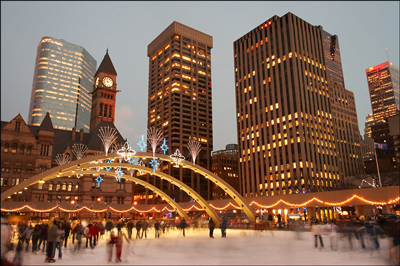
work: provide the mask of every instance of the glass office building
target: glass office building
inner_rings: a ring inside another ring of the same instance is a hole
[[[43,37],[38,45],[32,89],[30,108],[29,111],[28,124],[35,125],[40,125],[45,116],[47,111],[49,111],[54,127],[59,129],[70,130],[74,127],[79,130],[82,129],[86,132],[89,132],[91,108],[91,93],[93,86],[94,78],[94,74],[96,70],[96,60],[81,46],[70,43],[64,40],[51,37]]]

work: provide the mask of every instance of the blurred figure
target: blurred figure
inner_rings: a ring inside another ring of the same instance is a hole
[[[107,243],[108,262],[111,262],[112,261],[113,249],[114,244],[116,244],[117,240],[117,236],[115,235],[113,231],[111,231],[110,234],[110,239]]]
[[[209,236],[210,238],[214,238],[213,234],[215,226],[215,224],[212,218],[210,216],[209,221],[209,225],[208,223],[209,231]]]
[[[54,219],[53,223],[51,225],[48,230],[48,234],[47,253],[45,262],[55,262],[54,258],[55,252],[56,243],[58,235],[58,231],[59,229],[57,225],[57,221]]]
[[[60,222],[58,222],[58,228],[57,233],[56,244],[55,249],[58,249],[58,259],[61,260],[62,258],[62,248],[65,236],[65,231],[63,229],[63,224],[60,220]]]
[[[91,243],[91,248],[94,248],[97,244],[98,237],[99,231],[99,226],[98,228],[97,223],[95,223],[89,228],[91,229],[89,229],[92,240]],[[92,246],[92,242],[93,240],[93,244]]]
[[[142,233],[140,238],[143,238],[144,235],[146,239],[147,238],[148,222],[145,220],[143,220],[142,225]]]
[[[335,252],[338,248],[338,239],[337,235],[338,227],[336,224],[332,223],[324,223],[324,225],[320,225],[322,235],[326,235],[329,239],[330,243],[330,246],[331,250],[335,250]],[[323,247],[322,243],[321,246]]]
[[[75,226],[76,230],[76,239],[77,243],[74,247],[74,251],[77,252],[79,252],[81,248],[82,237],[84,233],[84,229],[81,223],[79,223]]]
[[[121,262],[122,247],[123,241],[123,239],[124,237],[129,244],[129,240],[125,234],[119,229],[117,234],[116,243],[116,262]]]
[[[46,248],[46,244],[48,239],[48,225],[46,224],[42,224],[41,227],[41,231],[39,241],[38,251],[39,249],[40,251],[42,242],[43,242],[43,246],[42,253],[44,252]]]
[[[134,223],[130,220],[127,224],[127,226],[128,238],[131,239],[133,229],[134,225]]]
[[[112,220],[111,222],[110,220],[106,222],[105,229],[107,231],[108,235],[111,235],[111,230],[113,229],[113,225]]]
[[[65,221],[62,226],[62,228],[64,231],[64,246],[66,249],[67,245],[68,237],[69,237],[71,230],[71,224],[67,221]]]
[[[38,249],[38,243],[39,237],[41,233],[41,229],[39,224],[36,224],[33,230],[32,237],[32,253],[36,254],[36,252]]]
[[[187,226],[187,224],[185,218],[183,218],[180,223],[179,226],[181,230],[182,228],[183,234],[184,238],[185,236],[185,229]]]
[[[11,242],[12,236],[11,228],[6,218],[2,216],[1,217],[1,262],[0,264],[3,265],[8,265],[12,264],[6,259],[6,254],[11,250],[12,246]]]
[[[158,220],[157,220],[155,224],[154,223],[155,233],[155,238],[159,238],[160,237],[160,233],[161,225]]]
[[[92,242],[92,237],[90,227],[91,229],[92,225],[90,222],[85,229],[84,234],[86,238],[86,248],[88,248],[88,244],[90,243],[90,247],[93,248],[94,248]]]
[[[324,246],[321,234],[321,227],[319,223],[318,219],[316,219],[313,224],[311,228],[311,231],[314,236],[315,240],[315,248],[319,247],[318,246],[318,237],[320,242],[320,247],[323,248]]]
[[[23,235],[23,240],[25,241],[26,245],[25,251],[28,252],[29,244],[33,231],[33,228],[31,224],[28,226],[27,226],[23,232],[22,237]]]
[[[136,235],[136,239],[139,239],[140,237],[140,231],[142,227],[142,223],[140,220],[136,222],[136,229],[137,233]]]
[[[373,222],[371,221],[365,224],[365,225],[367,240],[369,240],[375,248],[375,249],[379,249],[380,247],[378,239],[378,235],[380,234],[384,234],[384,232],[382,228]]]
[[[225,217],[224,216],[220,225],[221,231],[222,236],[220,237],[226,237],[227,221]]]

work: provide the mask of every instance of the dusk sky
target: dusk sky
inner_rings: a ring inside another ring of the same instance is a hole
[[[147,121],[148,67],[147,47],[171,22],[176,21],[212,36],[213,46],[211,53],[214,150],[224,149],[226,144],[237,143],[233,46],[233,42],[273,16],[282,16],[290,12],[313,25],[321,25],[325,31],[338,36],[343,68],[345,87],[354,93],[360,132],[364,130],[365,117],[372,112],[365,71],[369,67],[382,63],[388,60],[399,66],[399,1],[341,1],[335,2],[315,1],[281,2],[269,1],[220,1],[175,2],[171,1],[157,2],[72,1],[58,2],[21,2],[1,1],[1,121],[9,121],[20,113],[27,123],[37,47],[42,37],[47,36],[65,40],[71,43],[82,46],[96,59],[98,68],[108,48],[110,57],[118,74],[117,79],[118,88],[115,125],[133,147],[138,150],[137,143],[146,131]]]

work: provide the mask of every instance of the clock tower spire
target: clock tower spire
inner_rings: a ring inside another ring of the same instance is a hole
[[[101,63],[94,76],[94,84],[92,93],[92,103],[91,112],[90,127],[90,131],[93,131],[96,127],[102,120],[112,122],[114,125],[115,117],[116,95],[118,91],[120,92],[117,88],[116,80],[117,74],[112,62],[108,53],[108,47],[102,62]]]

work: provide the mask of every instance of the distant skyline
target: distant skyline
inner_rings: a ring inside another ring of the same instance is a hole
[[[42,37],[47,36],[61,39],[82,46],[95,58],[98,67],[108,48],[110,57],[118,74],[117,79],[117,89],[121,91],[117,96],[115,125],[134,149],[138,149],[137,144],[142,134],[146,135],[147,119],[148,67],[147,46],[174,20],[214,37],[211,54],[214,150],[224,149],[226,144],[233,143],[237,144],[235,88],[233,60],[233,42],[273,16],[282,16],[290,12],[313,25],[321,25],[328,33],[337,35],[341,51],[345,87],[354,93],[360,132],[362,135],[366,116],[372,113],[365,70],[388,60],[399,67],[399,1],[389,1],[316,1],[277,2],[269,1],[241,2],[207,1],[185,2],[181,1],[143,2],[139,1],[125,2],[97,1],[25,2],[1,1],[1,121],[9,121],[20,113],[27,123],[37,47]]]

